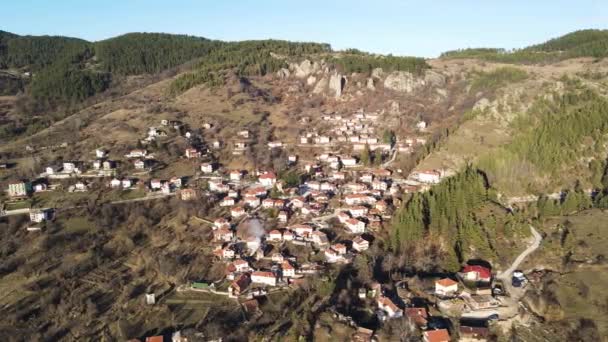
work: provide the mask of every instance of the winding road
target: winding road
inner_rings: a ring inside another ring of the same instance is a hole
[[[538,233],[534,227],[530,226],[531,232],[534,238],[532,244],[517,257],[508,269],[498,274],[497,273],[497,278],[501,279],[506,283],[510,283],[510,278],[512,274],[529,255],[537,249],[538,249],[542,240],[542,236]]]

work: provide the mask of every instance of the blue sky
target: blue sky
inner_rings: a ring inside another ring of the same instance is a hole
[[[334,49],[355,48],[372,52],[433,57],[446,50],[469,47],[494,47],[519,48],[583,28],[608,28],[608,1],[579,0],[573,1],[554,0],[462,1],[434,0],[430,1],[380,0],[369,1],[349,0],[299,1],[283,0],[222,0],[218,1],[190,0],[107,0],[99,1],[65,0],[4,0],[1,6],[3,14],[0,29],[20,34],[44,34],[74,36],[90,40],[98,40],[129,32],[159,32],[180,33],[225,40],[262,39],[270,38],[330,43]]]

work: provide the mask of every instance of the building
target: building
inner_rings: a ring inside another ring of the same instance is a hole
[[[214,226],[216,229],[220,229],[225,228],[223,229],[228,229],[230,228],[230,224],[228,220],[224,218],[219,218],[214,221]]]
[[[240,276],[233,281],[230,287],[231,291],[233,295],[239,295],[245,291],[250,284],[251,284],[252,280],[248,274],[241,274]]]
[[[231,197],[225,197],[220,201],[219,205],[220,207],[233,206],[235,203],[235,199]]]
[[[13,183],[9,183],[8,190],[8,195],[11,197],[22,197],[27,196],[30,191],[31,191],[31,187],[30,183],[26,182],[11,182]]]
[[[365,251],[365,250],[369,249],[369,242],[361,237],[362,236],[358,236],[353,239],[352,246],[353,249],[359,252]]]
[[[378,308],[383,311],[388,319],[394,318],[398,318],[403,316],[403,310],[400,309],[395,303],[391,301],[388,297],[380,296],[377,300]]]
[[[138,159],[133,162],[135,169],[143,169],[147,166],[146,165],[145,161],[141,159]]]
[[[326,234],[320,231],[314,231],[311,235],[311,241],[316,244],[320,246],[325,246],[329,244],[329,241]]]
[[[33,222],[39,223],[48,220],[46,219],[50,219],[51,215],[50,211],[44,210],[30,210],[30,220]]]
[[[451,296],[457,293],[458,289],[458,284],[457,282],[453,280],[448,278],[444,278],[444,279],[437,280],[435,283],[435,295],[440,296]]]
[[[346,254],[347,250],[346,246],[345,245],[340,243],[336,243],[331,246],[332,249],[340,255],[342,255]]]
[[[251,281],[254,283],[260,284],[264,284],[270,286],[276,286],[277,282],[276,276],[271,272],[261,271],[254,271],[251,275]]]
[[[250,269],[250,267],[247,261],[240,259],[238,259],[234,261],[233,264],[236,270],[236,272],[248,272]]]
[[[283,277],[295,277],[295,268],[288,262],[290,261],[283,261],[282,264],[282,273]]]
[[[231,181],[240,181],[242,177],[242,172],[238,170],[233,170],[229,172],[229,177]]]
[[[180,192],[180,196],[181,200],[186,201],[192,200],[196,198],[196,191],[193,189],[182,189]]]
[[[423,341],[426,342],[449,342],[450,338],[449,333],[447,329],[440,329],[436,330],[432,330],[426,331],[423,334]]]
[[[234,236],[234,232],[228,229],[227,229],[221,228],[223,229],[219,229],[214,232],[214,238],[219,241],[231,241]]]
[[[283,237],[282,233],[278,230],[272,230],[268,235],[268,240],[271,241],[280,241],[284,238]]]
[[[427,170],[425,171],[420,171],[415,173],[414,175],[415,179],[422,183],[435,184],[439,183],[442,177],[441,172],[433,170]]]
[[[274,186],[276,183],[276,175],[272,172],[267,172],[258,177],[259,181],[263,186],[270,187]]]
[[[349,213],[353,216],[351,217],[361,217],[365,216],[368,212],[368,208],[367,208],[363,206],[355,206],[348,209]]]
[[[464,342],[478,342],[487,341],[489,334],[489,329],[485,327],[476,327],[470,326],[460,325],[459,329],[459,333],[460,337],[459,341]]]
[[[201,156],[201,152],[196,149],[192,148],[189,148],[185,150],[185,154],[186,158],[190,159],[195,158],[200,158]]]
[[[365,232],[365,222],[355,219],[350,218],[352,219],[348,219],[345,223],[346,228],[351,232],[355,234],[360,234]]]
[[[214,164],[212,163],[204,163],[200,165],[201,172],[206,173],[210,173],[214,172]]]
[[[405,308],[405,316],[412,322],[417,325],[417,326],[422,328],[427,326],[428,320],[428,314],[426,308],[416,307]]]
[[[243,207],[237,206],[238,207],[233,207],[231,210],[231,216],[236,218],[241,216],[245,214],[245,210]]]
[[[478,265],[466,265],[461,272],[463,279],[467,281],[484,282],[490,282],[492,277],[491,270],[486,267]]]

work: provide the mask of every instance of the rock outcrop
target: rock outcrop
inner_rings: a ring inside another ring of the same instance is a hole
[[[384,76],[384,72],[382,68],[376,68],[372,70],[371,77],[374,78],[380,79],[381,78]]]
[[[310,75],[307,79],[307,85],[310,86],[311,86],[316,83],[317,79],[315,76]]]
[[[425,85],[426,83],[424,79],[420,78],[416,78],[412,73],[403,71],[395,71],[388,75],[384,81],[384,87],[395,91],[409,93]]]
[[[333,92],[335,97],[338,98],[342,95],[343,90],[346,85],[347,80],[345,76],[335,73],[330,77],[329,84],[329,88],[330,92]]]
[[[292,69],[294,73],[295,76],[299,78],[304,78],[319,71],[322,67],[319,63],[315,62],[314,63],[307,59],[298,64],[296,63],[290,65],[290,69]]]
[[[368,78],[366,84],[367,89],[371,90],[375,90],[375,87],[373,78]]]
[[[290,72],[289,70],[285,68],[281,68],[278,72],[277,70],[277,77],[281,79],[285,79],[289,77],[291,73]]]
[[[313,90],[313,93],[316,94],[320,94],[325,92],[328,86],[329,82],[328,78],[324,76],[318,81]]]

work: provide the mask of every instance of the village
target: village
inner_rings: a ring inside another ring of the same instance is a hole
[[[203,123],[202,135],[192,133],[178,121],[161,120],[158,127],[150,127],[145,137],[120,160],[110,159],[108,149],[100,148],[90,153],[95,157],[88,161],[62,161],[56,165],[48,165],[37,179],[11,182],[6,190],[9,200],[4,204],[2,215],[29,215],[32,223],[27,230],[41,231],[45,221],[52,220],[70,207],[32,207],[24,205],[32,195],[43,193],[87,193],[95,180],[115,192],[136,192],[138,196],[116,199],[110,204],[175,196],[185,202],[204,200],[216,207],[217,216],[196,218],[213,229],[213,256],[225,265],[225,278],[219,282],[209,282],[205,279],[194,279],[177,287],[178,292],[209,293],[220,294],[241,303],[246,311],[257,308],[257,299],[270,293],[297,287],[307,278],[322,277],[328,268],[353,262],[357,255],[366,253],[375,242],[375,233],[390,224],[394,211],[400,207],[403,194],[427,190],[452,173],[448,170],[419,171],[408,174],[392,165],[397,156],[411,153],[426,143],[427,124],[420,120],[413,129],[417,135],[400,137],[382,127],[382,113],[361,111],[349,115],[332,113],[320,116],[322,124],[308,130],[293,143],[273,141],[267,143],[268,150],[288,150],[286,170],[225,168],[223,161],[214,156],[213,150],[226,149],[237,158],[245,153],[252,141],[248,130],[240,130],[233,141],[222,141],[204,134],[213,124]],[[359,289],[359,298],[364,305],[375,312],[380,323],[405,316],[426,342],[461,341],[485,341],[489,333],[489,322],[516,316],[519,289],[528,282],[521,272],[498,277],[488,263],[464,264],[460,272],[430,279],[422,286],[411,285],[405,280],[393,291],[378,283]],[[146,145],[169,134],[180,134],[192,144],[181,156],[196,168],[194,178],[176,174],[167,179],[150,177],[158,162]],[[356,341],[373,340],[373,330],[357,327]],[[457,333],[449,323],[448,318],[461,319]],[[304,118],[297,124],[308,128],[309,119]],[[155,303],[154,294],[147,294],[146,302]],[[57,184],[68,179],[71,185],[63,187]]]

